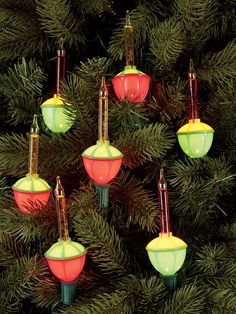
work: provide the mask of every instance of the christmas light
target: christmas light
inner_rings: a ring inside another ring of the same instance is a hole
[[[162,279],[170,290],[174,290],[176,286],[176,279],[177,275],[176,273],[182,266],[184,262],[186,254],[186,250],[187,246],[186,243],[177,237],[173,236],[170,230],[169,214],[168,197],[168,193],[167,184],[164,177],[163,170],[161,168],[160,174],[160,178],[158,184],[158,193],[159,205],[161,212],[161,228],[159,236],[151,241],[146,247],[148,254],[150,260],[155,269],[161,274]]]
[[[51,189],[47,182],[40,178],[37,172],[38,166],[38,158],[39,136],[39,129],[37,121],[37,115],[34,115],[33,122],[30,129],[29,148],[29,166],[28,173],[25,177],[18,180],[12,187],[14,193],[14,197],[19,209],[26,214],[31,214],[35,211],[37,212],[41,207],[47,203],[50,195]]]
[[[86,170],[91,179],[95,182],[96,189],[100,197],[100,207],[107,207],[108,203],[108,195],[110,183],[114,178],[117,174],[121,166],[123,155],[120,151],[111,145],[108,139],[108,91],[105,83],[105,79],[106,78],[102,77],[102,82],[101,87],[99,91],[99,99],[98,122],[98,139],[97,144],[90,147],[85,150],[82,154],[83,162]]]
[[[192,60],[190,60],[189,73],[188,79],[190,95],[189,112],[189,122],[180,128],[177,132],[178,141],[181,147],[185,154],[192,158],[199,158],[205,156],[209,150],[212,144],[214,130],[208,125],[204,123],[199,119],[197,97],[197,80]]]
[[[60,83],[64,82],[65,76],[65,50],[63,46],[63,39],[61,39],[59,45],[57,52],[57,64],[56,87],[56,93],[53,98],[46,100],[41,106],[43,118],[46,125],[52,132],[57,133],[64,133],[70,129],[73,124],[75,118],[75,114],[70,109],[70,116],[67,111],[65,107],[69,107],[72,105],[64,102],[60,95]]]
[[[136,67],[134,64],[134,55],[133,32],[133,28],[130,21],[130,16],[129,11],[127,11],[125,28],[124,29],[125,40],[126,54],[126,65],[123,71],[116,75],[112,80],[113,87],[117,97],[122,101],[128,100],[130,102],[143,102],[148,92],[149,88],[150,81],[150,77],[142,72],[136,69]]]
[[[87,250],[84,246],[76,242],[72,241],[69,236],[68,223],[64,189],[61,184],[60,177],[57,177],[57,182],[55,190],[56,206],[58,223],[59,235],[59,239],[57,243],[53,244],[50,248],[45,254],[49,267],[54,275],[61,281],[61,301],[65,304],[70,304],[73,302],[75,295],[77,283],[77,279],[83,268],[84,267]]]

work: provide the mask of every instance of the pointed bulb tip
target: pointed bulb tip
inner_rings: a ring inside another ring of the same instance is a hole
[[[164,170],[161,166],[160,171],[160,177],[163,177],[164,175]]]
[[[126,25],[129,26],[131,25],[130,16],[130,12],[128,9],[126,12]]]

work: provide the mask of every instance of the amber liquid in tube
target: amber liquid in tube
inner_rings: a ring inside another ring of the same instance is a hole
[[[68,225],[67,213],[66,206],[64,190],[62,186],[60,181],[60,177],[57,177],[57,182],[55,190],[56,204],[57,216],[58,220],[59,238],[64,241],[68,240],[69,236]]]
[[[99,141],[104,142],[108,141],[108,91],[105,83],[105,79],[106,78],[102,77],[102,83],[99,92],[99,99],[98,118],[98,137]]]
[[[62,195],[56,197],[56,206],[58,219],[59,237],[61,239],[64,241],[66,241],[69,237],[68,226],[67,213],[65,203],[65,199]]]
[[[37,174],[38,166],[38,158],[39,140],[39,129],[37,121],[37,115],[34,115],[33,123],[32,123],[30,131],[30,136],[29,155],[29,169],[28,173],[29,175],[33,175]]]

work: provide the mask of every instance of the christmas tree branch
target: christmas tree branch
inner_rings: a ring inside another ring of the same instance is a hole
[[[167,129],[166,125],[160,124],[156,124],[154,125],[150,124],[150,125],[141,129],[134,131],[129,132],[124,136],[118,139],[114,144],[124,155],[123,161],[123,165],[130,168],[134,168],[143,164],[148,161],[149,162],[156,158],[164,156],[168,150],[172,148],[174,143],[176,140],[173,133]]]
[[[26,1],[20,0],[16,2],[11,0],[7,1],[3,0],[5,1],[1,1],[0,8],[0,21],[1,31],[0,42],[1,48],[0,55],[0,59],[7,60],[17,58],[20,56],[25,57],[36,52],[40,52],[41,53],[47,51],[47,38],[40,29],[37,17],[35,10],[35,1]]]
[[[217,85],[227,84],[229,80],[236,78],[236,45],[235,41],[233,41],[228,43],[224,49],[220,51],[213,54],[207,53],[202,61],[202,67],[198,70],[199,77],[207,81],[212,84],[219,84]]]
[[[5,102],[7,106],[7,112],[9,120],[14,126],[21,122],[28,123],[32,121],[33,114],[38,111],[38,100],[41,95],[43,85],[42,85],[45,80],[45,76],[42,71],[38,66],[36,62],[32,60],[28,61],[28,62],[23,58],[21,63],[15,64],[14,67],[10,68],[7,73],[0,75],[0,92],[5,96]]]
[[[158,25],[157,27],[153,28],[149,35],[150,49],[155,58],[153,58],[153,63],[158,64],[159,70],[163,70],[175,63],[179,57],[186,47],[187,43],[185,31],[183,27],[180,22],[176,21],[173,17],[168,20],[166,20]]]
[[[7,271],[2,272],[0,280],[0,291],[1,289],[0,296],[1,294],[0,301],[0,309],[3,314],[13,309],[12,308],[19,307],[19,303],[25,298],[30,297],[32,293],[32,289],[37,278],[37,256],[32,257],[28,257],[24,256],[19,258],[15,260],[14,264],[8,267]]]
[[[80,206],[81,200],[84,202],[83,193],[88,194],[85,192],[81,192],[73,195],[73,201],[70,206],[73,211],[77,210],[77,214],[73,216],[73,225],[78,237],[83,243],[87,243],[89,245],[88,252],[94,262],[96,263],[103,273],[118,276],[123,275],[130,271],[131,267],[131,261],[127,250],[123,242],[119,237],[113,226],[110,226],[106,219],[101,211],[91,205],[88,207]]]
[[[206,313],[205,310],[205,302],[204,298],[203,293],[196,285],[192,284],[188,285],[186,285],[175,291],[166,301],[163,308],[161,313],[166,313],[173,314],[178,313],[187,314],[191,313],[195,314]]]
[[[182,215],[194,215],[194,217],[204,215],[206,219],[208,215],[213,218],[216,214],[219,215],[220,211],[221,197],[228,194],[234,185],[234,179],[231,168],[230,161],[223,157],[217,159],[205,158],[204,160],[196,159],[181,161],[175,161],[169,171],[171,179],[170,180],[171,184],[178,190],[170,194],[172,205],[176,212]],[[216,212],[215,210],[217,206],[218,210]],[[226,181],[225,178],[229,178]]]
[[[158,277],[154,276],[151,276],[153,277],[140,279],[139,284],[136,289],[137,290],[139,294],[139,298],[137,300],[136,305],[136,309],[137,313],[143,314],[144,313],[148,314],[155,313],[160,313],[161,306],[165,300],[168,294],[166,289],[164,285]]]
[[[39,213],[32,216],[30,215],[25,215],[15,208],[11,207],[6,209],[2,208],[0,212],[0,227],[1,231],[13,237],[19,241],[23,243],[31,243],[38,240],[42,241],[48,238],[55,239],[55,234],[57,234],[57,225],[55,222],[55,216],[56,214],[52,207],[48,206],[40,210]],[[37,213],[36,208],[31,208],[32,212]],[[0,239],[2,242],[2,236],[1,234]],[[3,238],[4,241],[4,235]]]
[[[115,314],[121,314],[119,313],[129,314],[133,313],[133,301],[131,295],[125,291],[120,291],[118,290],[111,293],[101,293],[91,300],[88,300],[88,302],[83,304],[77,303],[73,304],[69,309],[64,309],[62,310],[64,314],[101,314],[111,312]]]
[[[174,0],[175,10],[175,17],[178,18],[186,29],[190,31],[195,31],[204,24],[205,29],[208,22],[208,24],[209,24],[213,22],[216,15],[216,6],[214,6],[214,2],[210,0],[204,1],[206,0],[196,0],[198,1],[192,0],[176,0],[175,2]]]
[[[113,5],[112,1],[108,0],[90,0],[86,1],[80,0],[77,2],[79,2],[81,10],[84,14],[90,14],[94,16],[96,16],[102,13],[102,12],[106,12],[112,10],[112,5]]]
[[[84,19],[82,15],[78,18],[74,15],[70,5],[67,1],[63,0],[44,0],[42,1],[37,1],[37,11],[40,17],[41,24],[45,32],[49,34],[49,36],[59,39],[61,36],[69,46],[75,46],[78,48],[80,45],[85,43],[85,38],[84,34],[81,30],[83,27]]]
[[[125,220],[132,224],[138,224],[141,230],[147,229],[150,233],[156,231],[160,221],[158,205],[156,201],[154,201],[154,195],[150,191],[146,190],[142,187],[142,183],[137,179],[132,176],[128,173],[122,172],[115,180],[111,188],[111,198],[113,203],[117,204],[121,203],[125,216]]]
[[[114,138],[125,134],[131,131],[134,131],[147,125],[149,121],[149,116],[148,109],[143,107],[134,107],[134,103],[124,102],[120,102],[116,100],[115,101],[109,102],[109,134]]]

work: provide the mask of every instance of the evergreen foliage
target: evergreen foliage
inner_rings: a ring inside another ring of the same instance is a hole
[[[0,90],[6,100],[7,112],[9,121],[14,125],[17,125],[22,122],[27,124],[32,118],[32,114],[37,111],[38,100],[41,95],[42,91],[43,83],[45,80],[45,76],[43,73],[41,68],[37,65],[35,61],[29,60],[27,64],[25,58],[23,58],[21,63],[15,64],[13,68],[9,68],[8,73],[0,75],[0,84],[1,88]]]
[[[10,186],[27,173],[28,159],[29,128],[34,114],[38,113],[40,128],[39,173],[54,189],[56,176],[60,175],[68,203],[70,235],[73,240],[82,243],[88,250],[85,267],[79,278],[76,299],[74,304],[61,306],[56,313],[75,314],[117,314],[141,313],[150,314],[232,314],[236,312],[236,217],[235,213],[236,141],[236,24],[235,20],[236,4],[234,0],[139,0],[90,0],[86,1],[80,0],[0,0],[0,101],[1,105],[0,124],[0,314],[50,313],[53,305],[60,300],[60,282],[51,274],[43,254],[59,238],[54,196],[39,212],[35,207],[32,215],[24,215],[17,209]],[[105,75],[109,93],[109,141],[124,154],[121,170],[111,185],[108,209],[100,209],[98,197],[83,165],[81,154],[88,147],[95,144],[97,139],[98,93],[102,75]],[[145,248],[148,242],[159,234],[159,213],[157,197],[157,182],[161,166],[164,166],[169,189],[170,220],[172,232],[188,244],[186,261],[179,272],[177,290],[169,292],[150,263]],[[188,94],[186,81],[190,57],[193,59],[198,78],[198,95],[201,120],[215,129],[212,148],[206,157],[199,159],[191,159],[182,152],[177,142],[175,133],[187,120],[186,106]],[[125,66],[124,27],[126,10],[130,11],[131,22],[134,28],[135,63],[140,70],[150,75],[152,79],[151,87],[144,103],[140,104],[119,101],[113,92],[111,80]],[[67,108],[68,117],[76,116],[72,128],[65,134],[53,134],[46,127],[42,118],[40,105],[45,100],[52,97],[55,91],[55,55],[60,37],[64,38],[67,60],[66,80],[62,86],[64,102],[73,104]]]

